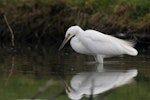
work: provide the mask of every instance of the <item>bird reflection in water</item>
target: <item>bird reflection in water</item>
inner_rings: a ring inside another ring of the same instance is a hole
[[[84,95],[88,97],[92,96],[96,96],[98,94],[105,92],[109,90],[126,84],[131,82],[133,79],[133,78],[137,76],[137,69],[134,69],[130,70],[106,70],[102,71],[102,70],[94,72],[82,72],[77,74],[73,76],[70,83],[71,83],[71,87],[69,87],[66,83],[66,92],[69,98],[73,100],[80,100]]]

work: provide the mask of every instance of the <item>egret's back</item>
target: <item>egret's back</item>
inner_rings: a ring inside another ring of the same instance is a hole
[[[82,34],[81,35],[82,38],[81,41],[86,48],[90,50],[93,54],[97,54],[109,56],[113,56],[117,55],[126,54],[134,56],[137,55],[137,50],[133,48],[134,43],[120,39],[117,38],[109,35],[104,34],[100,32],[93,30],[87,30]]]

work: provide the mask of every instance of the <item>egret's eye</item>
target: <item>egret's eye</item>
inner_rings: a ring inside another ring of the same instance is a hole
[[[71,33],[67,34],[66,38],[68,39],[69,38],[71,34],[69,34]]]

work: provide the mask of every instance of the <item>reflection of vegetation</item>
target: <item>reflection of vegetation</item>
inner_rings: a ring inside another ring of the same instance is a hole
[[[0,88],[0,99],[3,100],[8,100],[25,99],[29,99],[33,96],[34,96],[38,89],[44,85],[45,85],[46,81],[46,79],[45,78],[41,79],[34,79],[32,76],[28,75],[13,75],[9,81],[9,84],[4,88],[2,84],[6,77],[1,77],[0,86],[1,90]],[[59,82],[58,80],[57,85],[55,81],[54,80],[55,84],[51,83],[52,85],[48,88],[41,94],[38,97],[38,98],[49,99],[49,98],[54,96],[58,94],[65,89],[63,87],[60,82],[59,84],[58,82]],[[60,96],[60,98],[67,98],[65,97],[67,96],[64,95]],[[59,99],[62,100],[64,99]]]
[[[150,7],[149,9],[150,1],[148,0],[143,0],[145,1],[137,0],[128,0],[130,1],[122,0],[100,0],[102,1],[96,0],[11,0],[13,1],[7,0],[0,0],[1,1],[0,6],[0,12],[1,14],[5,13],[11,26],[14,31],[15,37],[15,41],[25,42],[36,43],[47,43],[47,41],[54,43],[60,39],[62,37],[66,30],[69,26],[77,24],[81,26],[86,29],[88,28],[92,28],[109,34],[120,33],[118,32],[130,33],[134,32],[139,33],[149,33],[150,31],[150,20],[149,22],[150,14]],[[8,41],[10,36],[7,34],[9,30],[7,28],[2,18],[1,19],[0,23],[2,27],[0,28],[1,35],[0,40],[3,41]]]
[[[5,76],[0,76],[1,79],[0,84],[0,99],[3,100],[8,100],[25,99],[29,99],[34,96],[41,87],[43,87],[49,78],[50,77],[45,78],[45,76],[41,76],[41,78],[39,79],[35,79],[35,77],[31,75],[14,74],[9,81],[9,84],[4,89],[3,84],[3,83],[6,77]],[[137,83],[131,84],[120,87],[107,92],[108,95],[106,95],[107,100],[120,100],[121,97],[122,99],[123,100],[142,100],[140,99],[148,100],[149,97],[150,99],[149,90],[150,92],[149,84],[150,82],[137,81],[139,82]],[[55,77],[51,77],[52,82],[56,82],[54,83],[55,84],[51,83],[52,85],[47,88],[44,92],[37,96],[39,97],[36,97],[42,99],[53,98],[53,97],[57,98],[54,100],[68,100],[68,98],[66,94],[65,93],[58,96],[58,97],[54,97],[57,95],[63,91],[64,91],[64,88],[62,83],[60,82],[62,81],[55,80]],[[104,95],[105,97],[105,93],[103,94],[98,96],[98,94],[96,97],[97,99]],[[90,100],[85,97],[81,100]],[[53,99],[49,99],[51,100]]]
[[[133,84],[125,86],[124,86],[120,88],[115,89],[109,96],[108,94],[108,100],[121,100],[119,99],[124,100],[142,100],[142,99],[144,100],[148,100],[150,97],[149,91],[150,91],[149,87],[147,87],[149,83],[144,82],[146,83],[139,83],[141,82],[138,83],[133,85]]]
[[[60,72],[60,74],[70,74],[78,72],[82,69],[83,71],[87,69],[86,65],[82,64],[86,56],[72,55],[68,54],[61,54],[59,55],[55,49],[53,48],[55,47],[37,47],[37,48],[25,46],[26,47],[16,47],[13,53],[10,48],[5,49],[0,47],[0,71],[8,73],[10,73],[12,66],[12,60],[14,63],[13,71],[14,75],[16,73],[20,73],[25,75],[27,74],[31,74],[38,78],[42,75],[46,75],[51,76],[55,74],[57,73],[55,72]],[[69,65],[76,59],[77,62],[73,63],[75,64]],[[74,65],[77,68],[75,69],[74,70]],[[92,69],[90,65],[89,67],[90,69],[88,70]],[[13,60],[12,58],[13,56]],[[73,58],[75,59],[72,59]]]

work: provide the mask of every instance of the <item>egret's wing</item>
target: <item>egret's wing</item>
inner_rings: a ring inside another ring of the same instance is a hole
[[[133,47],[135,44],[134,42],[130,41],[123,40],[110,35],[104,34],[100,32],[92,30],[87,30],[86,32],[90,34],[86,36],[89,37],[94,41],[107,42],[113,42],[114,43],[115,42],[121,45],[124,45]],[[93,34],[93,35],[91,34],[92,32]],[[93,36],[94,34],[96,36]]]
[[[112,36],[101,33],[97,31],[92,30],[88,30],[81,36],[83,36],[81,42],[82,40],[82,42],[86,47],[87,48],[93,53],[96,54],[109,55],[107,56],[114,55],[118,55],[126,53],[125,48],[126,47],[132,48],[133,44],[130,42],[123,40],[117,38]]]

